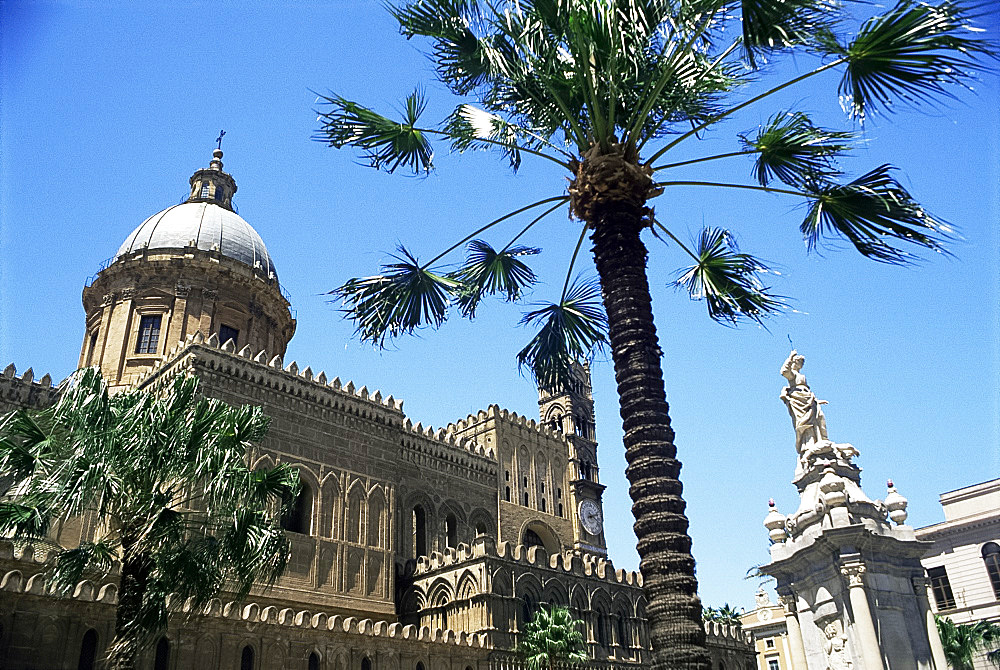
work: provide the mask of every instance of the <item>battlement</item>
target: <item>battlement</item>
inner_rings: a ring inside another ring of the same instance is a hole
[[[497,544],[493,538],[488,536],[479,536],[472,545],[461,543],[455,548],[450,548],[443,552],[435,552],[418,558],[414,576],[419,577],[443,568],[457,567],[467,562],[485,558],[496,559],[565,572],[577,577],[603,580],[612,583],[642,587],[642,576],[638,572],[615,569],[611,560],[587,554],[568,552],[549,555],[542,547],[501,542]]]
[[[719,622],[709,621],[705,621],[704,626],[709,642],[716,646],[720,646],[725,642],[737,645],[753,644],[754,637],[752,633],[748,631],[744,631],[740,625],[733,625]]]
[[[137,388],[148,384],[160,376],[165,369],[175,366],[193,347],[228,356],[232,362],[241,361],[257,368],[261,372],[269,371],[279,373],[285,378],[318,390],[331,391],[340,397],[351,402],[358,414],[372,418],[375,407],[402,414],[403,400],[397,400],[391,395],[384,398],[379,390],[370,393],[366,385],[358,389],[352,380],[343,384],[338,376],[329,381],[324,371],[315,374],[311,367],[300,368],[296,360],[284,366],[282,357],[277,355],[270,357],[264,349],[254,355],[248,344],[237,353],[232,339],[221,345],[215,332],[207,338],[199,331],[173,347],[164,359],[157,362],[147,373],[136,380],[134,384]],[[281,387],[294,392],[293,388]],[[265,383],[262,377],[258,382]]]
[[[23,407],[33,409],[40,409],[48,407],[54,404],[59,393],[58,387],[53,387],[51,375],[46,374],[36,381],[34,377],[33,369],[29,368],[18,378],[15,365],[11,362],[0,374],[0,415],[9,410]]]
[[[300,611],[252,602],[242,603],[213,599],[200,612],[194,609],[190,599],[184,600],[171,594],[167,599],[168,611],[261,624],[318,629],[357,635],[482,648],[488,647],[488,640],[485,634],[472,634],[446,629],[402,625],[397,622],[378,621],[305,610]],[[54,550],[39,549],[29,544],[18,544],[6,539],[0,539],[0,560],[12,560],[23,564],[29,575],[18,569],[6,570],[0,580],[0,591],[41,596],[58,597],[47,588],[41,566],[54,559]],[[116,605],[118,598],[118,585],[113,582],[99,584],[100,580],[81,580],[67,598],[80,601]],[[117,573],[117,567],[105,577],[114,577]]]
[[[541,434],[553,439],[565,442],[567,437],[562,433],[541,424],[534,419],[521,415],[516,412],[501,408],[497,404],[492,404],[485,410],[481,410],[476,414],[470,414],[465,418],[449,424],[445,429],[449,433],[461,432],[469,429],[490,419],[501,421],[510,426]]]

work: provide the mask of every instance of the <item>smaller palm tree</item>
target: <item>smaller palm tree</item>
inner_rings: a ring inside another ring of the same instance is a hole
[[[973,670],[975,655],[985,651],[987,660],[1000,669],[1000,624],[984,621],[967,624],[957,624],[945,617],[935,617],[947,662],[953,670]]]
[[[527,623],[517,650],[525,659],[529,670],[554,670],[557,664],[566,664],[573,665],[584,662],[588,659],[581,630],[583,622],[574,618],[568,608],[555,606],[548,609],[542,608],[536,613],[532,621]]]
[[[289,556],[289,542],[279,524],[280,516],[299,490],[298,473],[286,466],[252,471],[247,465],[248,451],[265,436],[269,421],[256,406],[235,407],[198,396],[198,379],[185,375],[150,391],[136,390],[110,395],[99,371],[90,367],[76,372],[55,406],[43,411],[18,410],[0,419],[0,480],[7,492],[0,496],[0,535],[28,541],[45,540],[53,524],[84,515],[96,516],[98,532],[74,548],[58,548],[55,561],[49,566],[49,583],[57,594],[69,593],[88,574],[108,572],[116,560],[121,567],[114,639],[109,648],[109,666],[116,670],[132,670],[141,654],[166,630],[168,594],[192,604],[191,611],[198,612],[225,587],[240,601],[254,585],[271,585],[283,572]]]
[[[703,621],[716,622],[731,625],[741,625],[740,612],[726,602],[722,607],[703,607]]]

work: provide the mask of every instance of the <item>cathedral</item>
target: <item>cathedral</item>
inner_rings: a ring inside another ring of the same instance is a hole
[[[142,388],[181,372],[199,377],[201,393],[235,404],[260,405],[271,419],[271,430],[251,458],[255,464],[289,463],[299,470],[303,490],[286,525],[293,551],[285,574],[274,587],[243,602],[216,600],[203,612],[192,613],[183,601],[169,604],[176,615],[147,658],[149,669],[474,670],[522,668],[514,649],[524,625],[543,604],[566,605],[582,622],[592,668],[639,668],[650,658],[641,575],[615,568],[607,557],[589,368],[577,365],[574,384],[555,393],[539,392],[538,420],[493,405],[438,429],[411,420],[393,396],[283,358],[297,326],[264,241],[232,206],[237,183],[224,169],[219,148],[208,166],[193,173],[187,200],[148,217],[124,241],[113,258],[82,290],[86,327],[78,365],[99,367],[112,388]],[[80,582],[69,599],[47,594],[41,573],[49,552],[44,546],[0,540],[0,667],[9,670],[95,668],[113,634],[118,575],[111,573]],[[0,411],[51,406],[60,392],[48,375],[36,380],[31,368],[19,375],[13,363],[0,374]],[[707,623],[713,670],[747,670],[756,667],[751,639],[738,628]],[[86,515],[53,530],[51,541],[70,547],[93,536],[97,520]]]

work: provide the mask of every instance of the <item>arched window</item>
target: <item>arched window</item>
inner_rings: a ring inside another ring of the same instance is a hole
[[[457,536],[457,521],[454,514],[449,514],[446,518],[446,546],[450,548],[456,548],[458,543]]]
[[[294,502],[290,505],[282,522],[282,528],[290,532],[305,534],[310,534],[314,498],[312,489],[306,481],[300,480],[300,491]]]
[[[201,193],[200,197],[204,198],[208,198],[210,194],[210,192],[209,194],[210,188],[208,183],[204,183],[201,189]]]
[[[990,542],[982,547],[982,555],[987,571],[995,597],[1000,600],[1000,545],[995,542]]]
[[[413,508],[412,517],[414,558],[427,555],[426,532],[426,516],[423,507],[418,505]]]
[[[345,526],[345,539],[350,542],[361,544],[365,536],[363,533],[362,526],[364,499],[364,495],[360,486],[356,486],[351,489],[348,497],[347,514],[347,520]]]
[[[605,649],[609,647],[609,642],[607,632],[607,615],[602,612],[598,612],[596,620],[596,638],[599,645]]]
[[[524,594],[522,601],[522,617],[525,625],[533,620],[537,606],[533,598],[529,594]]]
[[[361,670],[372,670],[372,665],[370,660],[367,656],[362,658],[361,665]]]
[[[424,670],[424,666],[422,662],[417,662],[415,670]]]
[[[240,670],[254,670],[255,660],[255,656],[253,648],[249,645],[247,645],[242,649]]]
[[[523,495],[523,505],[526,507],[530,506],[529,505],[529,495],[527,491],[525,491]]]
[[[156,646],[154,665],[154,670],[169,670],[169,665],[170,647],[168,639],[165,636],[160,638]]]
[[[540,511],[544,513],[547,511],[546,508],[546,500],[545,498],[541,498],[540,503]]]
[[[559,518],[564,516],[564,511],[563,504],[559,502],[558,507],[558,514]]]
[[[505,501],[510,502],[511,502],[511,487],[506,485],[505,490]]]
[[[368,530],[367,545],[374,547],[383,547],[383,524],[385,505],[383,496],[381,490],[377,490],[369,497],[368,510]]]
[[[627,649],[631,647],[631,641],[628,635],[626,618],[624,614],[620,614],[617,618],[618,638],[618,645],[624,649]]]
[[[315,652],[311,652],[308,661],[308,670],[320,670],[320,660],[319,655]]]
[[[476,532],[477,536],[480,535],[485,535],[487,532],[487,527],[485,523],[480,521],[476,523]]]
[[[97,647],[98,640],[97,633],[94,629],[90,629],[84,634],[81,644],[78,665],[78,670],[94,670],[96,661]]]
[[[529,528],[525,530],[523,541],[523,545],[527,547],[536,546],[544,547],[544,543],[539,535],[533,530]]]

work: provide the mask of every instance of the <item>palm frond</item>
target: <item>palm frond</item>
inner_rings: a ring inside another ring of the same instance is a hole
[[[744,317],[761,324],[766,317],[781,311],[785,306],[782,297],[769,293],[770,289],[762,283],[760,275],[770,272],[768,268],[753,256],[740,252],[735,241],[728,231],[718,228],[706,228],[702,232],[695,246],[696,264],[682,270],[674,285],[687,290],[692,299],[706,301],[709,315],[714,320],[735,325]]]
[[[504,156],[508,158],[511,167],[516,173],[521,163],[521,153],[518,145],[519,129],[498,116],[470,104],[461,104],[446,120],[443,130],[451,137],[453,150],[463,152],[470,149],[483,150],[499,148]]]
[[[825,130],[814,125],[802,111],[775,114],[759,131],[756,138],[740,137],[745,150],[757,152],[757,158],[753,170],[753,177],[763,186],[767,186],[773,177],[787,184],[795,186],[830,178],[840,174],[834,164],[834,159],[850,148],[848,141],[854,137],[854,133]]]
[[[966,6],[950,0],[934,5],[901,0],[889,12],[865,22],[855,40],[841,52],[848,62],[839,90],[844,108],[851,116],[863,119],[870,112],[888,112],[896,101],[914,104],[939,96],[950,96],[947,85],[967,85],[977,72],[987,69],[984,60],[997,57],[996,47],[978,34],[983,31],[972,24],[977,17]]]
[[[944,242],[954,237],[955,232],[951,225],[927,212],[890,173],[894,169],[888,165],[883,165],[845,185],[823,183],[804,186],[813,195],[807,215],[800,227],[809,249],[814,250],[823,238],[831,235],[846,238],[862,255],[877,261],[892,264],[906,264],[916,261],[916,256],[892,244],[902,242],[945,254]]]
[[[430,56],[440,81],[446,85],[457,95],[467,95],[489,81],[492,72],[491,61],[496,58],[495,49],[488,39],[483,41],[474,29],[481,20],[476,2],[468,0],[417,0],[406,4],[387,5],[390,12],[400,24],[400,32],[408,39],[417,36],[429,37],[434,43]]]
[[[541,324],[539,331],[517,355],[519,367],[528,367],[538,384],[544,388],[554,388],[571,380],[571,366],[575,361],[591,357],[595,349],[600,347],[607,341],[607,318],[602,305],[600,286],[596,280],[583,280],[577,279],[569,287],[564,297],[557,303],[546,304],[528,312],[521,319],[521,325]]]
[[[327,111],[318,111],[321,128],[314,138],[336,148],[349,146],[359,149],[370,167],[392,173],[401,166],[406,166],[415,174],[430,172],[433,167],[433,151],[425,131],[415,127],[426,107],[426,99],[418,89],[405,98],[402,121],[394,121],[368,108],[334,94],[319,96],[323,103],[331,108]]]
[[[750,65],[756,67],[758,58],[774,51],[796,45],[815,43],[818,37],[831,33],[842,14],[842,5],[832,0],[740,0],[743,46]]]
[[[423,326],[439,327],[446,319],[453,292],[458,288],[458,282],[444,274],[438,274],[420,265],[416,258],[403,247],[399,247],[398,254],[393,256],[396,262],[382,265],[382,275],[352,279],[329,293],[342,299],[344,312],[356,325],[356,333],[362,341],[368,341],[378,347],[383,347],[386,339],[412,333]]]
[[[539,253],[539,249],[525,246],[512,246],[498,252],[489,244],[481,240],[473,240],[469,245],[465,264],[449,276],[459,284],[456,290],[457,296],[457,303],[463,315],[470,319],[475,316],[475,311],[482,298],[488,295],[503,294],[506,301],[516,301],[522,296],[524,291],[536,283],[537,279],[533,271],[519,257],[533,255]]]
[[[108,572],[117,556],[114,545],[99,541],[100,542],[83,542],[77,548],[61,550],[56,556],[56,560],[48,574],[48,581],[57,593],[64,595],[70,593],[83,577],[86,571],[92,570],[104,573]]]

